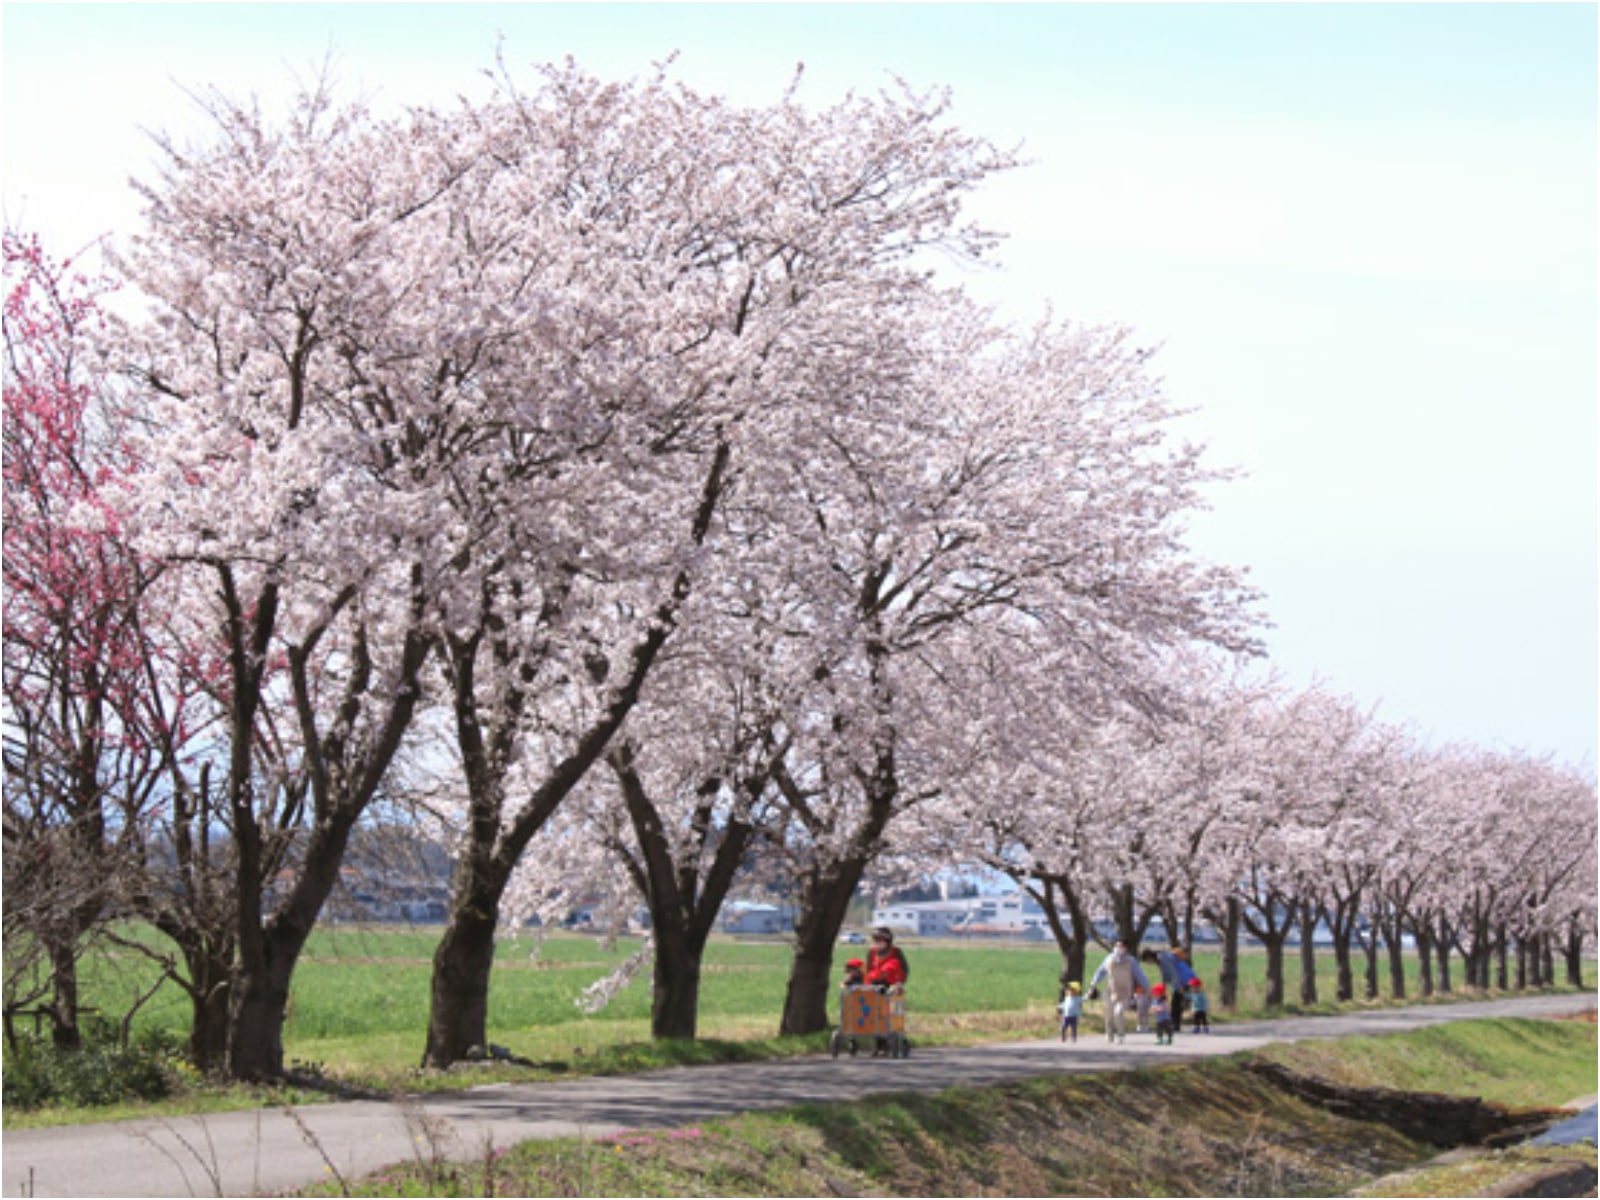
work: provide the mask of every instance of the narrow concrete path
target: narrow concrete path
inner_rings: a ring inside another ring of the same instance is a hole
[[[814,1057],[755,1064],[678,1068],[639,1075],[486,1086],[465,1092],[417,1096],[403,1102],[354,1102],[190,1117],[4,1132],[0,1188],[10,1196],[231,1196],[283,1191],[338,1174],[348,1179],[396,1161],[471,1158],[524,1139],[567,1136],[606,1138],[628,1129],[672,1128],[745,1111],[851,1099],[888,1091],[935,1091],[958,1085],[987,1086],[1053,1073],[1106,1071],[1231,1054],[1279,1041],[1405,1031],[1445,1022],[1496,1016],[1556,1016],[1595,1008],[1595,995],[1567,995],[1390,1009],[1354,1014],[1220,1025],[1212,1035],[1182,1034],[1173,1047],[1157,1047],[1149,1035],[1134,1035],[1118,1046],[1090,1034],[1073,1046],[1046,1039],[961,1048],[916,1048],[908,1060]]]

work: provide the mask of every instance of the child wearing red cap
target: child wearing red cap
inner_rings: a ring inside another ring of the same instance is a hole
[[[1157,982],[1150,990],[1150,1010],[1153,1021],[1157,1044],[1172,1044],[1174,1035],[1171,1003],[1168,998],[1166,984]]]
[[[1188,984],[1188,994],[1193,1017],[1192,1030],[1197,1033],[1202,1032],[1210,1034],[1208,1010],[1209,1006],[1208,996],[1204,990],[1202,980],[1197,977],[1191,979]]]
[[[844,978],[841,985],[845,988],[865,986],[865,964],[862,959],[852,958],[846,962]]]

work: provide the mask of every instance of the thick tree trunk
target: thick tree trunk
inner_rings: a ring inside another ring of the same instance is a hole
[[[1117,938],[1127,946],[1129,953],[1137,955],[1142,934],[1136,915],[1135,891],[1132,884],[1124,883],[1111,888],[1108,894]]]
[[[716,772],[701,781],[687,826],[696,842],[679,847],[676,859],[661,815],[636,768],[636,746],[625,740],[608,751],[607,761],[616,779],[637,840],[637,854],[621,844],[615,846],[650,911],[655,944],[652,997],[652,1037],[658,1039],[693,1039],[697,1033],[698,1001],[705,946],[723,904],[757,833],[747,816],[767,787],[771,762],[736,783],[742,801],[717,820],[718,798],[728,796],[727,782]]]
[[[1086,976],[1087,964],[1087,943],[1073,938],[1063,949],[1060,981],[1062,985],[1072,982],[1078,982],[1082,992]]]
[[[503,819],[504,789],[496,766],[503,758],[484,753],[469,688],[457,697],[459,740],[469,764],[470,813],[465,841],[455,865],[450,912],[444,936],[435,952],[427,1036],[422,1063],[440,1070],[463,1058],[472,1047],[487,1045],[488,999],[500,905],[512,873],[525,848],[597,759],[638,693],[635,687],[613,706],[613,711],[593,725],[572,754],[555,766],[510,822]]]
[[[313,680],[317,672],[313,659],[326,626],[309,632],[304,641],[287,646],[288,669],[300,733],[307,746],[303,791],[286,815],[309,795],[311,814],[295,875],[274,912],[263,922],[268,874],[277,861],[275,849],[265,842],[263,814],[256,805],[259,781],[253,760],[267,651],[275,628],[276,584],[264,588],[251,615],[234,591],[231,571],[224,565],[220,576],[229,613],[230,679],[236,690],[230,714],[230,758],[227,797],[237,855],[237,960],[232,983],[228,1067],[234,1078],[256,1081],[282,1077],[282,1039],[292,973],[329,894],[337,883],[351,832],[379,788],[407,732],[422,690],[418,681],[429,652],[430,636],[422,631],[421,567],[411,568],[412,608],[392,691],[379,701],[369,692],[378,671],[370,656],[365,627],[357,622],[347,654],[348,669],[337,717],[325,725]],[[330,622],[344,602],[354,603],[358,595],[352,587],[330,613]]]
[[[1466,987],[1488,991],[1490,984],[1490,943],[1486,923],[1475,914],[1469,922],[1469,936],[1464,952]]]
[[[136,907],[147,915],[154,926],[178,947],[187,975],[178,981],[190,999],[191,1017],[188,1048],[191,1063],[204,1075],[225,1075],[230,1031],[231,985],[239,920],[236,902],[236,883],[220,865],[214,840],[225,836],[221,831],[220,797],[213,791],[211,766],[203,764],[195,776],[173,791],[171,837],[173,857],[172,896],[151,894],[140,897]]]
[[[52,943],[46,948],[51,967],[52,991],[52,1002],[49,1008],[52,1044],[60,1049],[72,1050],[81,1047],[82,1039],[79,1023],[78,953],[75,941],[66,944]]]
[[[1363,975],[1365,1000],[1375,1001],[1379,995],[1379,932],[1376,914],[1369,925],[1363,943],[1364,970]]]
[[[208,1075],[217,1074],[225,1068],[230,1034],[230,995],[227,985],[224,983],[193,995],[191,1003],[191,1029],[187,1044],[191,1062],[197,1071]]]
[[[1448,922],[1441,916],[1436,927],[1434,946],[1437,966],[1437,986],[1440,993],[1448,994],[1453,991],[1451,967],[1451,945],[1453,938]]]
[[[866,867],[866,860],[860,857],[825,866],[808,874],[803,886],[795,934],[795,947],[779,1030],[781,1035],[805,1036],[829,1029],[829,1000],[832,992],[833,956],[836,941],[847,915],[848,907]]]
[[[1226,901],[1221,930],[1222,936],[1218,1002],[1223,1009],[1230,1012],[1235,1010],[1238,1002],[1241,923],[1240,904],[1237,897],[1230,895]]]
[[[264,1082],[281,1078],[284,1071],[282,1036],[286,1019],[293,957],[285,959],[276,959],[255,970],[243,971],[236,976],[233,987],[229,1050],[229,1070],[232,1077],[246,1081]]]
[[[1285,974],[1284,970],[1285,954],[1285,942],[1283,934],[1278,931],[1273,931],[1263,940],[1266,956],[1266,991],[1263,1004],[1268,1008],[1282,1008],[1285,997]]]
[[[1502,991],[1509,990],[1510,981],[1508,955],[1508,934],[1503,924],[1496,929],[1493,957],[1495,986]]]
[[[235,1079],[265,1081],[281,1077],[284,1071],[282,1041],[293,971],[329,894],[337,883],[352,827],[366,804],[349,800],[318,821],[306,843],[298,873],[277,910],[264,925],[260,920],[261,892],[241,893],[237,960],[232,980],[229,1055],[229,1072]]]
[[[1569,986],[1580,989],[1585,989],[1583,977],[1583,951],[1585,940],[1583,928],[1579,920],[1575,918],[1569,922],[1568,929],[1563,948],[1566,967],[1566,980]]]
[[[651,1021],[653,1039],[694,1039],[697,1035],[698,999],[702,972],[703,946],[695,946],[681,936],[662,937],[658,928],[654,966]]]
[[[861,780],[864,815],[839,858],[814,860],[802,876],[794,955],[780,1026],[782,1035],[806,1036],[827,1030],[833,949],[865,869],[881,850],[881,839],[892,816],[899,791],[896,736],[893,715],[894,694],[886,678],[889,649],[874,634],[865,644],[874,697],[874,732],[871,769]],[[877,619],[876,599],[863,595],[863,615],[875,630]],[[780,771],[774,774],[786,795],[792,789],[784,784],[787,774]]]
[[[282,1036],[288,1009],[291,976],[323,905],[336,880],[350,828],[324,827],[310,840],[301,872],[286,902],[264,928],[256,927],[251,937],[241,937],[241,949],[232,978],[228,1062],[230,1076],[246,1081],[268,1081],[284,1075]],[[260,908],[242,904],[240,908],[254,912]]]
[[[1474,955],[1476,960],[1477,984],[1484,991],[1493,990],[1496,947],[1495,942],[1495,931],[1486,915],[1474,915]]]
[[[1384,936],[1388,965],[1391,998],[1397,1000],[1406,998],[1407,992],[1403,942],[1403,927],[1397,915],[1385,922]]]
[[[492,973],[501,889],[491,879],[481,878],[476,886],[464,880],[454,895],[447,927],[433,955],[428,1030],[422,1065],[439,1070],[465,1058],[474,1047],[487,1049],[488,992]]]
[[[184,947],[185,959],[189,974],[189,993],[191,1001],[191,1026],[188,1044],[190,1059],[196,1069],[205,1074],[217,1074],[226,1068],[230,1030],[230,977],[232,969],[232,940],[228,938],[219,947],[208,941]]]
[[[1335,960],[1336,985],[1336,999],[1341,1002],[1351,1002],[1355,996],[1355,988],[1352,949],[1359,916],[1359,890],[1348,895],[1337,896],[1333,905],[1323,907],[1322,914],[1328,926]]]
[[[1063,953],[1065,980],[1084,983],[1087,978],[1088,946],[1090,934],[1090,918],[1075,889],[1063,886],[1063,892],[1068,908],[1069,922],[1066,939],[1063,943],[1058,930],[1057,937],[1058,943]]]
[[[1315,945],[1315,929],[1317,921],[1317,911],[1309,904],[1303,904],[1299,922],[1300,932],[1299,962],[1300,966],[1300,1001],[1303,1006],[1314,1006],[1319,1002]]]
[[[1285,1001],[1285,948],[1288,934],[1295,915],[1292,906],[1285,903],[1282,897],[1274,891],[1256,891],[1250,908],[1240,905],[1240,920],[1251,936],[1263,945],[1266,956],[1266,989],[1264,1004],[1269,1008],[1281,1008]]]
[[[1417,922],[1414,936],[1416,944],[1419,970],[1419,992],[1422,997],[1431,997],[1435,992],[1433,973],[1433,941],[1430,921],[1422,920]]]
[[[1518,961],[1515,986],[1517,990],[1536,989],[1543,987],[1546,981],[1543,973],[1544,957],[1541,934],[1522,934],[1517,937]]]
[[[1063,993],[1068,982],[1084,982],[1087,962],[1088,920],[1075,890],[1064,877],[1032,875],[1019,871],[1011,874],[1012,879],[1039,903],[1062,957],[1062,967],[1059,979]]]
[[[1341,1002],[1353,1001],[1355,995],[1351,940],[1350,930],[1335,931],[1333,948],[1336,962],[1336,999]]]

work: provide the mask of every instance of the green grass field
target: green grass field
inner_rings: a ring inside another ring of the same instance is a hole
[[[419,1059],[427,1020],[430,961],[439,929],[330,926],[316,932],[296,973],[285,1037],[286,1056],[343,1077],[389,1077],[411,1069]],[[537,949],[533,938],[506,939],[499,945],[491,995],[489,1038],[530,1059],[567,1061],[649,1038],[650,980],[646,971],[602,1013],[587,1016],[574,1004],[582,990],[639,948],[635,940],[607,949],[590,936],[561,933],[549,935]],[[914,1036],[932,1043],[1044,1034],[1052,1030],[1060,957],[1053,945],[945,943],[905,943],[913,964],[908,1003]],[[784,941],[712,939],[702,985],[700,1036],[738,1042],[775,1036],[786,985],[790,949]],[[150,961],[126,949],[87,966],[86,1002],[109,1014],[123,1011],[154,977]],[[136,1029],[161,1028],[181,1035],[187,1027],[187,1002],[177,988],[168,986],[139,1012]],[[1243,958],[1239,1017],[1262,1014],[1264,959],[1248,952]],[[1203,951],[1195,955],[1195,968],[1214,990],[1217,956]],[[1334,994],[1332,955],[1323,960],[1322,996]],[[1298,974],[1290,974],[1289,993],[1297,994]],[[840,966],[852,948],[840,946]]]
[[[499,1064],[425,1077],[418,1074],[427,1017],[430,960],[440,929],[330,926],[316,932],[295,976],[285,1036],[286,1063],[295,1071],[385,1094],[425,1087],[433,1090],[551,1074],[627,1071],[704,1061],[749,1060],[820,1051],[825,1038],[776,1038],[791,951],[782,939],[714,939],[708,950],[701,999],[700,1040],[693,1043],[653,1043],[649,1036],[649,980],[646,972],[599,1014],[584,1014],[574,1003],[584,989],[638,949],[636,940],[607,948],[588,935],[551,934],[537,950],[533,939],[507,939],[498,947],[488,1032],[490,1040],[542,1065],[539,1071]],[[1047,1036],[1054,1031],[1059,955],[1053,946],[911,941],[906,944],[914,965],[907,1006],[913,1039],[926,1045]],[[210,1085],[175,1063],[178,1091],[168,1098],[85,1108],[59,1101],[45,1107],[7,1104],[1,1114],[7,1127],[248,1108],[264,1101],[258,1088]],[[159,972],[150,958],[125,947],[91,955],[83,962],[83,1002],[115,1021],[153,984]],[[157,1034],[178,1042],[187,1034],[188,1000],[169,983],[140,1008],[132,1025],[136,1035]],[[1241,1004],[1236,1014],[1214,1013],[1213,1022],[1263,1016],[1264,958],[1247,953],[1242,960]],[[323,1094],[290,1087],[266,1099],[306,1103]],[[1213,983],[1218,959],[1202,951],[1194,964]],[[1323,995],[1333,994],[1332,959],[1323,963]],[[840,946],[840,965],[852,948]]]

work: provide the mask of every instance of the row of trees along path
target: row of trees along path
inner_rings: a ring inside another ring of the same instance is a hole
[[[995,869],[1034,891],[1080,973],[1091,916],[1136,944],[1156,915],[1186,938],[1201,918],[1265,942],[1279,1002],[1290,928],[1332,930],[1342,993],[1353,956],[1417,940],[1425,986],[1451,987],[1451,956],[1464,954],[1468,983],[1549,981],[1561,952],[1572,978],[1594,931],[1593,781],[1540,759],[1423,747],[1347,702],[1314,690],[1295,695],[1239,662],[1260,655],[1258,596],[1186,547],[1181,522],[1224,475],[1173,434],[1175,414],[1129,331],[1044,318],[1024,329],[999,322],[931,268],[948,259],[981,261],[997,236],[972,225],[961,204],[989,176],[1017,164],[950,123],[947,97],[901,86],[808,106],[797,78],[776,102],[743,108],[675,80],[667,69],[620,84],[565,64],[534,74],[530,85],[502,66],[487,100],[384,114],[307,89],[280,120],[215,92],[201,99],[210,131],[191,145],[161,140],[139,234],[113,248],[101,277],[8,232],[5,253],[5,1031],[30,1008],[48,1014],[57,1044],[79,1040],[77,963],[99,940],[125,938],[192,999],[191,1056],[200,1068],[255,1079],[284,1072],[282,1032],[296,962],[347,865],[352,836],[380,832],[439,837],[453,861],[448,920],[435,959],[424,1061],[445,1065],[485,1043],[494,938],[595,895],[603,922],[643,905],[653,925],[650,951],[592,989],[596,1005],[653,961],[653,1032],[662,1038],[696,1034],[700,956],[736,879],[798,900],[794,956],[780,1027],[809,1034],[826,1027],[834,946],[852,897],[952,869]],[[163,935],[159,944],[125,933],[130,913]]]

